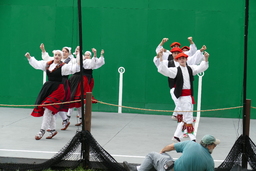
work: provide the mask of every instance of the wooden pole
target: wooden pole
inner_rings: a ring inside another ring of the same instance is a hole
[[[84,131],[89,131],[90,133],[91,129],[91,117],[92,101],[92,93],[90,92],[86,92],[86,102],[85,113],[81,114],[84,115],[83,120],[84,118],[83,123],[86,123],[82,125]],[[90,157],[89,152],[89,145],[87,141],[83,141],[82,146],[83,155],[83,159],[85,159],[85,161],[89,161],[90,160],[89,155]],[[89,166],[85,166],[86,169]]]
[[[86,92],[86,106],[85,111],[85,115],[84,119],[85,117],[84,124],[85,122],[84,129],[85,130],[90,132],[91,130],[91,118],[92,102],[92,93],[90,92]]]

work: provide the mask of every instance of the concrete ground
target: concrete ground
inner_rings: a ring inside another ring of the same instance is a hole
[[[147,115],[143,114],[117,113],[92,112],[92,123],[91,132],[94,137],[101,146],[119,162],[127,161],[130,163],[140,164],[143,160],[146,154],[152,151],[158,152],[166,145],[172,143],[172,137],[176,127],[176,122],[172,120],[170,116],[162,115]],[[1,138],[0,145],[0,161],[4,161],[4,159],[20,158],[25,159],[33,158],[34,159],[49,159],[63,147],[75,134],[77,130],[81,130],[81,128],[73,125],[77,123],[76,112],[71,118],[71,123],[67,130],[61,132],[61,118],[57,117],[57,129],[58,133],[52,140],[45,139],[46,135],[40,140],[35,140],[34,137],[39,130],[42,122],[42,118],[37,118],[30,116],[32,109],[16,108],[8,108],[2,107],[0,110],[0,134]],[[233,119],[213,118],[201,117],[197,133],[197,143],[206,134],[210,134],[221,140],[221,144],[216,147],[212,155],[215,161],[215,167],[218,167],[228,154],[237,139],[242,133],[242,119]],[[254,143],[256,140],[256,133],[252,131],[256,129],[256,120],[251,120],[250,127],[250,137]],[[173,151],[168,153],[175,159],[181,155]],[[181,140],[189,140],[187,137]]]

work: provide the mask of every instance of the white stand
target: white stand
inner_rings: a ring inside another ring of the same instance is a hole
[[[200,118],[201,102],[202,86],[202,77],[204,76],[204,72],[197,74],[199,76],[198,83],[198,95],[197,99],[198,97],[197,104],[197,114],[194,130],[194,135],[196,136],[199,124]]]
[[[119,76],[119,96],[118,105],[119,105],[118,109],[118,113],[122,113],[122,106],[121,108],[122,104],[122,100],[123,88],[123,75],[125,71],[125,68],[124,67],[120,67],[118,68]]]

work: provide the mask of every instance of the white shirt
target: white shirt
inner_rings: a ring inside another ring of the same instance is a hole
[[[204,58],[204,57],[203,53],[199,50],[197,50],[194,55],[188,57],[187,62],[188,65],[198,65]],[[153,61],[157,68],[159,66],[160,62],[160,58],[157,58],[156,55],[153,59]],[[168,62],[170,62],[166,59],[165,61],[163,57],[162,56],[163,60],[163,62],[168,68]],[[179,63],[174,60],[175,67],[178,67],[179,65]]]
[[[162,62],[161,61],[158,67],[158,72],[165,76],[172,78],[175,78],[178,72],[177,67],[171,67],[169,68]],[[192,74],[195,75],[201,72],[204,72],[209,66],[208,62],[203,61],[199,64],[201,65],[188,65],[190,66],[192,70]],[[187,68],[187,67],[180,66],[181,70],[182,70],[183,80],[184,80],[183,89],[190,89],[190,83],[189,74]]]
[[[183,52],[189,56],[192,56],[196,53],[197,49],[196,45],[194,44],[190,44],[190,50],[185,52]],[[165,50],[167,51],[163,52],[163,57],[162,55],[163,60],[168,60],[169,55],[173,53],[170,52],[170,50]],[[156,49],[156,54],[158,54],[163,47],[164,46],[160,46],[158,45]]]
[[[45,61],[49,61],[54,60],[54,57],[50,57],[48,53],[49,52],[42,52],[42,59]],[[73,55],[70,54],[68,57],[71,59],[70,62],[74,63],[72,64],[76,63],[76,60]],[[63,62],[68,58],[65,59],[62,58],[61,61]]]
[[[64,64],[61,68],[61,75],[63,76],[73,74],[80,71],[80,68],[78,64],[74,64],[70,62],[68,64]],[[28,59],[30,65],[34,68],[40,70],[46,71],[46,69],[47,61],[39,61],[34,58],[35,57],[30,57],[32,58]],[[49,70],[51,71],[58,65],[54,63],[53,63],[49,66]]]
[[[97,69],[101,67],[101,66],[105,64],[105,60],[103,56],[102,56],[98,58],[97,57],[93,57],[90,59],[84,59],[83,62],[83,68],[86,69]],[[80,60],[80,55],[78,54],[76,58],[78,60]]]

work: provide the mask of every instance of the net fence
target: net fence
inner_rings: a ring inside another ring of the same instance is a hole
[[[219,167],[214,170],[217,171],[248,171],[246,170],[248,169],[240,167],[242,166],[243,156],[248,160],[248,163],[253,170],[256,171],[256,147],[252,140],[247,136],[245,135],[241,135],[236,141],[231,149],[229,153],[225,159],[219,166]]]
[[[126,171],[126,169],[120,164],[104,149],[100,145],[94,138],[89,131],[79,131],[63,148],[50,159],[44,162],[35,164],[17,163],[0,163],[0,171],[25,171],[29,170],[40,171],[50,169],[57,170],[74,169],[80,166],[88,169],[116,171]],[[242,165],[243,156],[247,159],[248,163],[253,170],[256,171],[256,146],[251,139],[247,136],[241,135],[236,141],[224,161],[220,164],[218,168],[215,168],[215,171],[247,171],[247,169],[241,167]]]
[[[113,171],[125,171],[125,168],[116,161],[107,151],[103,149],[100,145],[94,138],[89,131],[81,131],[76,133],[76,135],[56,154],[50,159],[44,162],[36,164],[12,163],[0,163],[0,171],[25,171],[30,170],[39,171],[48,169],[59,170],[69,169],[73,169],[79,166],[82,166],[88,169],[99,169]]]

